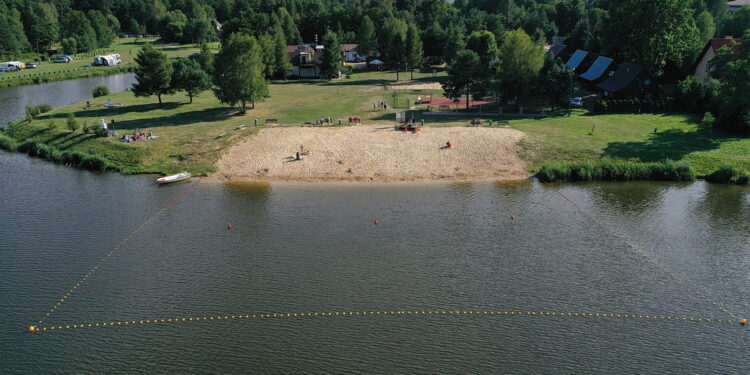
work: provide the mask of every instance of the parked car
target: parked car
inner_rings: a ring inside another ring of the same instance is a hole
[[[37,68],[37,64],[35,63],[26,63],[25,65],[26,69],[32,69]]]
[[[189,59],[195,59],[200,57],[201,55],[201,53],[199,52],[195,52],[197,53],[193,53],[188,56]]]
[[[583,99],[582,97],[573,97],[570,102],[570,106],[574,108],[582,108],[584,104]]]
[[[62,57],[58,57],[53,60],[54,63],[68,63],[71,61]]]

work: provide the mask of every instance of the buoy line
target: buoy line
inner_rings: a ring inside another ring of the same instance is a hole
[[[737,319],[736,315],[727,310],[726,308],[711,298],[704,295],[692,287],[685,281],[664,266],[659,263],[656,259],[649,255],[623,235],[610,228],[605,222],[579,205],[556,187],[553,187],[556,193],[562,197],[591,219],[601,228],[610,233],[610,235],[619,239],[643,258],[669,276],[672,280],[681,285],[693,295],[709,303],[714,307],[726,314],[732,319]],[[745,319],[740,320],[745,322]]]
[[[717,319],[697,317],[656,315],[652,314],[593,313],[536,311],[500,311],[478,310],[417,310],[403,311],[391,310],[389,311],[364,311],[330,312],[282,313],[201,316],[138,320],[117,321],[28,327],[28,331],[33,333],[38,332],[60,331],[75,329],[109,327],[128,327],[150,325],[162,325],[188,322],[208,322],[238,320],[256,320],[290,318],[294,319],[313,318],[356,317],[393,316],[397,317],[422,316],[456,316],[465,317],[469,316],[488,317],[535,317],[558,318],[611,319],[625,319],[670,322],[697,323],[728,324],[739,323],[744,326],[746,322],[745,320]]]
[[[152,215],[126,237],[114,248],[110,251],[71,288],[57,302],[38,322],[39,325],[43,324],[45,320],[49,318],[64,302],[68,300],[73,293],[82,285],[113,256],[116,252],[136,235],[148,224],[154,219],[172,206],[191,191],[196,185],[202,181],[203,177],[201,177],[180,193],[175,198]]]

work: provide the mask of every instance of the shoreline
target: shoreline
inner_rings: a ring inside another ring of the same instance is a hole
[[[31,78],[26,77],[15,79],[10,79],[6,82],[0,80],[0,89],[38,85],[48,83],[72,80],[107,76],[112,75],[129,73],[134,71],[134,67],[114,67],[114,68],[103,70],[94,70],[98,68],[89,68],[91,71],[72,71],[55,75],[39,76]]]

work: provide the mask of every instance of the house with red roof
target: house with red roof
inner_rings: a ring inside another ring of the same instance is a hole
[[[735,41],[738,45],[743,40],[734,38],[731,36],[727,36],[723,38],[716,38],[709,40],[699,56],[694,72],[694,75],[697,80],[704,83],[708,83],[709,74],[712,69],[710,62],[715,57],[718,50],[723,47],[729,45]]]

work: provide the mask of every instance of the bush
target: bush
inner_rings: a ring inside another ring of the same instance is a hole
[[[110,92],[107,86],[98,86],[92,90],[92,94],[94,98],[99,97],[105,96],[110,94]]]
[[[695,177],[694,170],[685,162],[661,162],[643,163],[614,160],[604,160],[600,161],[578,161],[572,162],[560,161],[544,163],[537,176],[541,182],[576,181],[626,181],[643,180],[666,181],[692,181]]]
[[[17,142],[13,139],[4,135],[0,134],[0,149],[1,149],[9,151],[15,151],[17,147]]]
[[[714,125],[715,121],[715,118],[711,112],[706,112],[703,117],[701,121],[701,124],[705,126],[710,126]]]
[[[39,104],[41,105],[37,105],[36,108],[40,114],[46,113],[51,111],[53,109],[51,105],[47,104]]]
[[[709,175],[705,177],[706,181],[717,183],[742,184],[742,185],[750,183],[750,173],[733,166],[722,166],[721,168]]]
[[[76,132],[79,128],[79,124],[72,113],[69,113],[66,122],[66,127],[72,132]]]

